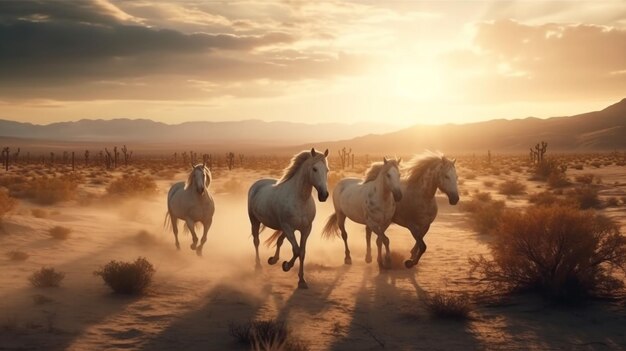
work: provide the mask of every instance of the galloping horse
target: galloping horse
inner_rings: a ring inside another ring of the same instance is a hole
[[[183,219],[192,235],[193,241],[190,249],[195,250],[198,256],[202,256],[202,250],[207,238],[207,233],[212,223],[212,219],[215,211],[214,201],[208,191],[211,181],[211,172],[203,163],[193,166],[186,182],[179,182],[173,185],[169,190],[167,200],[168,209],[165,220],[166,226],[168,218],[170,220],[175,238],[176,247],[180,250],[180,245],[178,239],[178,219]],[[199,246],[198,244],[198,238],[195,231],[195,223],[200,221],[203,225],[203,235]]]
[[[389,240],[385,233],[392,221],[396,208],[396,203],[403,198],[400,181],[399,160],[389,160],[385,158],[383,162],[373,163],[367,172],[364,180],[356,178],[345,178],[338,183],[333,192],[333,201],[335,212],[328,219],[322,233],[325,238],[338,234],[339,228],[345,247],[345,264],[351,264],[350,252],[347,242],[347,233],[345,227],[345,221],[346,217],[357,223],[365,224],[369,231],[377,234],[378,258],[379,265],[383,267],[389,267],[391,262],[390,257]],[[384,263],[382,257],[382,244],[385,245],[386,253]]]
[[[456,205],[459,200],[455,160],[449,160],[442,154],[427,151],[421,155],[417,155],[403,167],[406,174],[402,179],[402,188],[403,196],[401,201],[397,203],[396,209],[393,218],[393,223],[409,229],[416,242],[411,251],[411,258],[405,261],[405,267],[410,268],[417,264],[427,247],[423,239],[437,215],[438,207],[435,198],[437,188],[446,194],[451,205]],[[370,247],[371,231],[366,227],[367,255],[371,257]]]
[[[288,261],[284,261],[282,265],[283,271],[287,272],[293,267],[296,257],[300,259],[298,288],[308,288],[304,275],[304,263],[307,239],[311,231],[312,225],[316,212],[315,203],[311,195],[313,186],[317,191],[319,201],[324,202],[328,198],[327,182],[328,166],[326,158],[328,150],[323,153],[316,152],[314,148],[309,151],[304,151],[294,156],[280,179],[261,179],[254,183],[248,191],[248,214],[251,222],[253,241],[256,253],[256,267],[260,269],[259,249],[259,237],[261,225],[275,230],[274,234],[265,242],[270,243],[278,240],[276,254],[268,260],[268,264],[275,264],[278,260],[278,253],[285,236],[292,245],[293,257]],[[299,246],[295,236],[296,229],[301,235]]]

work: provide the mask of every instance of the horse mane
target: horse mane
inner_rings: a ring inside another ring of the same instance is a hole
[[[207,173],[207,178],[206,189],[208,189],[210,184],[212,180],[212,176],[210,171],[209,168],[201,164],[196,164],[192,169],[188,176],[187,180],[185,183],[185,189],[187,189],[192,183],[194,177],[195,169],[198,167],[203,167],[203,170],[206,175]]]
[[[377,161],[379,162],[373,162],[367,170],[366,170],[364,179],[363,179],[362,183],[366,183],[375,180],[383,169],[385,165],[385,163],[381,161]],[[399,164],[397,160],[387,160],[387,163],[394,163],[398,166],[400,165]]]
[[[410,183],[422,177],[427,169],[429,169],[436,164],[445,161],[446,159],[443,153],[427,150],[422,153],[415,155],[412,159],[406,162],[403,168],[407,170],[406,178]]]
[[[315,158],[324,157],[324,154],[316,151],[316,155],[314,156],[312,155],[310,150],[305,150],[293,156],[288,166],[284,169],[283,174],[276,184],[277,185],[281,184],[287,181],[292,178],[304,163],[308,160],[315,157]]]

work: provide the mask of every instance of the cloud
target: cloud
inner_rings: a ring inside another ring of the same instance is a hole
[[[466,91],[468,98],[491,102],[530,100],[542,100],[570,98],[620,96],[626,89],[626,75],[622,74],[626,68],[626,30],[614,27],[585,24],[552,23],[537,25],[524,24],[511,20],[478,23],[472,49],[456,51],[446,54],[445,60],[450,68],[454,68],[456,76],[465,79],[465,87],[474,87]]]

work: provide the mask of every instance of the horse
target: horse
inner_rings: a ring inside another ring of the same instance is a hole
[[[190,246],[192,250],[196,250],[197,256],[202,256],[202,250],[207,238],[207,233],[211,225],[215,209],[214,201],[208,190],[212,179],[210,170],[203,164],[192,165],[192,169],[186,182],[180,182],[173,184],[168,193],[167,200],[167,211],[165,221],[166,226],[169,218],[174,234],[176,247],[180,251],[180,244],[178,238],[178,219],[184,220],[193,238],[193,242]],[[198,244],[198,238],[195,231],[195,223],[200,222],[203,224],[203,235],[199,246]]]
[[[298,288],[304,289],[309,288],[304,278],[304,263],[306,251],[306,242],[312,228],[312,223],[316,214],[316,207],[312,195],[312,188],[316,189],[319,202],[325,202],[329,195],[327,188],[328,162],[327,164],[328,149],[322,155],[313,148],[309,151],[302,151],[294,156],[280,179],[262,179],[255,182],[250,188],[248,194],[248,210],[256,256],[256,268],[260,270],[259,248],[259,237],[261,226],[270,228],[275,230],[274,234],[266,241],[267,245],[278,240],[276,255],[268,259],[268,263],[272,265],[278,262],[280,245],[286,236],[291,244],[293,254],[291,260],[282,262],[282,269],[286,272],[292,268],[296,259],[300,259]],[[300,232],[301,236],[299,245],[295,237],[295,230]]]
[[[416,242],[411,251],[411,258],[404,262],[407,269],[416,265],[425,252],[427,247],[424,241],[424,237],[437,216],[438,208],[435,196],[437,189],[446,194],[450,205],[456,205],[459,201],[459,196],[457,183],[458,179],[455,166],[456,159],[449,160],[443,154],[427,151],[420,155],[416,155],[404,165],[403,170],[404,175],[401,180],[403,197],[397,204],[392,222],[406,228],[410,231]],[[371,261],[371,250],[370,245],[371,231],[366,227],[366,238],[367,248],[366,261]]]
[[[333,192],[333,203],[335,211],[328,219],[322,233],[324,237],[338,236],[339,229],[345,246],[345,264],[351,264],[350,252],[347,242],[347,233],[345,227],[345,219],[349,218],[356,223],[365,224],[367,228],[377,234],[378,258],[379,265],[386,268],[390,267],[391,261],[389,245],[389,240],[385,233],[392,221],[396,208],[396,203],[404,197],[401,188],[399,164],[401,160],[388,160],[384,158],[383,162],[373,163],[368,170],[364,180],[356,178],[345,178],[338,182]],[[385,245],[386,253],[384,263],[382,257],[382,244]]]

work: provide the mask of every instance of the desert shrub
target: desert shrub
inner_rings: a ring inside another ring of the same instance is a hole
[[[564,172],[556,171],[551,173],[550,174],[547,179],[547,181],[548,185],[552,188],[561,188],[570,185],[570,183],[567,178]]]
[[[620,235],[618,226],[607,218],[588,211],[581,211],[571,207],[559,206],[550,207],[529,207],[525,212],[509,211],[504,214],[497,229],[499,233],[491,244],[491,260],[481,256],[470,260],[473,272],[477,272],[495,289],[503,288],[510,292],[523,291],[531,291],[538,292],[548,297],[570,301],[589,296],[614,293],[623,286],[623,282],[612,275],[613,268],[623,269],[626,262],[626,238]]]
[[[122,196],[128,196],[151,195],[156,194],[157,190],[157,186],[155,182],[151,177],[147,176],[125,174],[125,175],[112,181],[107,188],[107,192],[109,195]]]
[[[492,181],[484,181],[483,184],[487,187],[492,187],[494,186],[494,182]]]
[[[581,187],[578,187],[566,193],[567,197],[576,203],[580,209],[587,209],[594,208],[598,209],[602,208],[602,203],[598,196],[598,190],[592,186],[585,186]]]
[[[434,318],[447,319],[464,320],[468,319],[470,311],[473,310],[468,296],[460,294],[456,295],[447,293],[438,292],[429,296],[425,299],[425,303],[428,313]]]
[[[58,287],[63,279],[65,278],[65,273],[57,272],[54,268],[48,267],[43,267],[38,271],[34,272],[29,278],[30,283],[35,287]]]
[[[49,233],[52,238],[59,240],[64,240],[68,239],[71,232],[71,229],[66,227],[60,226],[56,226],[49,229]]]
[[[565,205],[566,203],[570,203],[559,197],[555,194],[549,191],[543,191],[543,192],[531,194],[529,197],[529,202],[535,205],[540,206],[550,206],[556,204],[561,204]]]
[[[16,204],[16,200],[9,195],[8,192],[0,190],[0,222],[2,222],[3,217],[10,211],[14,208]]]
[[[271,319],[267,320],[251,321],[243,324],[233,323],[229,323],[229,333],[238,343],[249,346],[254,350],[277,351],[305,351],[309,348],[301,341],[292,336],[289,329],[284,322]]]
[[[571,167],[574,169],[579,170],[583,170],[584,166],[581,164],[576,164]]]
[[[519,195],[523,194],[526,188],[526,186],[522,183],[517,180],[508,180],[499,184],[498,189],[499,193],[508,196]]]
[[[579,175],[575,177],[576,182],[588,185],[592,184],[594,179],[594,175],[592,174],[582,174],[584,175]]]
[[[15,250],[11,251],[6,254],[8,259],[12,261],[23,261],[29,258],[29,256],[27,253],[20,251]]]
[[[476,175],[477,174],[469,172],[471,173],[464,174],[464,178],[468,180],[472,180],[476,178]]]
[[[69,176],[63,176],[59,177],[41,177],[33,179],[26,190],[24,195],[40,205],[49,205],[64,201],[70,200],[74,198],[77,188],[79,184],[76,178]]]
[[[39,208],[35,208],[31,210],[31,213],[34,217],[39,218],[46,218],[48,214],[45,210]]]
[[[606,206],[609,207],[618,207],[619,205],[619,201],[617,197],[610,197],[606,199]]]
[[[481,193],[479,192],[474,195],[470,201],[463,203],[462,208],[467,214],[471,227],[476,231],[482,234],[487,234],[492,233],[494,229],[497,225],[499,220],[506,208],[504,201],[494,201],[491,197],[490,193]]]
[[[139,294],[144,293],[151,284],[155,270],[152,264],[144,258],[140,257],[133,262],[125,262],[111,261],[107,264],[99,271],[94,272],[94,275],[102,277],[105,283],[115,292],[121,294]]]

